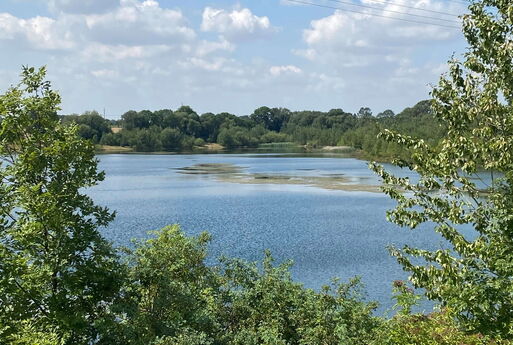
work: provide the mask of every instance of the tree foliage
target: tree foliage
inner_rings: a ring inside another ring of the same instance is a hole
[[[175,151],[192,150],[208,143],[217,143],[229,149],[249,147],[256,147],[262,144],[291,142],[313,148],[331,145],[340,145],[351,146],[363,152],[365,157],[375,157],[386,159],[404,155],[405,151],[398,145],[392,145],[377,137],[378,133],[385,128],[397,130],[436,143],[441,136],[441,130],[431,113],[429,101],[422,101],[413,107],[407,108],[397,116],[390,110],[386,110],[374,117],[370,108],[362,108],[358,114],[347,113],[340,109],[333,109],[327,112],[313,111],[302,111],[292,112],[288,109],[263,107],[258,108],[249,116],[238,116],[224,112],[218,114],[206,113],[199,116],[191,107],[183,106],[176,110],[166,109],[155,111],[144,110],[139,112],[133,111],[126,112],[119,121],[115,121],[115,126],[121,126],[122,130],[116,133],[100,128],[99,124],[109,124],[109,121],[102,119],[96,112],[89,112],[82,115],[62,116],[65,123],[76,122],[79,126],[79,135],[96,143],[114,146],[129,146],[138,151]]]
[[[96,144],[106,135],[111,133],[111,123],[107,120],[102,117],[98,112],[94,111],[88,111],[80,115],[75,115],[61,116],[62,120],[64,124],[72,123],[76,123],[78,126],[78,134],[82,137],[91,141]]]
[[[128,268],[129,276],[121,291],[122,297],[115,308],[121,321],[120,332],[111,334],[113,343],[134,344],[146,345],[158,340],[179,337],[192,332],[196,334],[215,334],[217,330],[213,315],[219,283],[219,278],[213,269],[205,264],[206,246],[210,238],[208,234],[204,233],[197,237],[186,237],[177,225],[167,227],[157,232],[153,232],[150,239],[136,242],[133,250],[127,249]]]
[[[426,142],[390,131],[384,132],[383,138],[409,148],[409,159],[397,161],[398,165],[415,171],[421,176],[417,182],[393,176],[375,164],[374,168],[389,186],[384,191],[398,202],[397,208],[389,213],[389,219],[400,225],[415,228],[422,223],[435,223],[434,229],[445,238],[449,247],[431,251],[415,248],[392,249],[392,253],[409,273],[415,286],[424,288],[428,297],[439,301],[450,308],[470,329],[512,338],[513,312],[513,204],[513,4],[508,0],[482,0],[470,4],[470,14],[463,16],[464,31],[469,47],[462,62],[454,59],[449,62],[450,71],[442,77],[439,84],[433,91],[432,107],[435,117],[448,129],[436,148]],[[473,230],[472,234],[461,232],[463,225]],[[418,259],[424,259],[425,265],[419,265]],[[399,190],[391,185],[399,186]]]
[[[118,289],[119,265],[115,254],[110,245],[100,235],[97,228],[107,224],[114,216],[106,209],[95,205],[91,199],[83,193],[83,188],[92,186],[103,179],[103,174],[97,172],[97,165],[92,144],[76,136],[77,126],[61,126],[57,113],[60,98],[50,87],[50,83],[44,80],[45,69],[24,68],[21,83],[0,97],[0,175],[2,179],[0,185],[0,305],[2,309],[0,316],[0,342],[9,343],[10,337],[20,332],[28,319],[32,325],[54,329],[59,339],[66,339],[69,344],[86,344],[98,336],[98,327],[108,321],[106,303],[114,297]]]

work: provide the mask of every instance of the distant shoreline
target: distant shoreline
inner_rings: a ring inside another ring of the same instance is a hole
[[[130,154],[153,155],[173,155],[196,154],[304,154],[310,156],[320,155],[318,157],[324,157],[337,156],[351,158],[368,161],[376,161],[382,163],[391,163],[391,157],[376,157],[370,156],[361,150],[346,146],[326,146],[319,148],[314,148],[303,145],[298,145],[286,148],[282,147],[260,147],[254,148],[244,147],[228,149],[218,144],[214,143],[208,144],[202,147],[196,147],[191,150],[163,151],[135,151],[132,147],[128,147],[101,145],[96,145],[96,154],[100,155],[115,154]]]
[[[227,152],[243,150],[257,151],[271,151],[275,152],[286,151],[283,147],[268,147],[262,146],[254,148],[250,147],[241,147],[228,149],[221,145],[216,143],[210,143],[200,147],[196,147],[192,150],[164,151],[135,151],[134,148],[125,146],[95,145],[97,153],[138,153],[163,154],[189,152]],[[296,145],[288,147],[314,153],[322,152],[345,153],[353,153],[359,150],[349,146],[325,146],[320,148],[310,147],[307,145]]]

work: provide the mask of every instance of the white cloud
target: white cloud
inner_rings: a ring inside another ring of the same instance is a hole
[[[396,0],[393,4],[380,1],[364,0],[364,3],[381,8],[381,12],[375,10],[371,11],[386,18],[371,16],[370,11],[360,10],[364,13],[353,13],[336,10],[330,15],[310,22],[310,26],[303,30],[304,47],[300,49],[292,49],[293,53],[304,58],[311,63],[315,72],[311,73],[307,88],[317,93],[324,89],[331,93],[338,91],[341,98],[347,100],[358,99],[367,94],[369,105],[382,104],[404,104],[404,99],[420,99],[428,97],[429,83],[436,82],[441,68],[439,64],[433,65],[428,58],[419,60],[418,55],[429,53],[431,46],[452,45],[462,38],[459,30],[437,26],[393,20],[391,16],[411,20],[415,18],[384,11],[389,10],[404,12],[410,11],[396,4],[453,13],[463,12],[463,6],[436,0],[418,0],[414,1]]]
[[[284,74],[298,74],[302,73],[302,71],[299,67],[292,65],[287,65],[285,66],[274,66],[270,67],[269,71],[271,75],[276,76],[278,76]]]
[[[37,16],[33,18],[25,19],[19,18],[7,13],[0,13],[0,40],[16,40],[20,43],[25,43],[35,49],[70,49],[77,46],[87,47],[90,43],[99,43],[112,46],[149,46],[160,45],[179,46],[195,40],[197,34],[188,24],[181,11],[161,8],[157,2],[152,0],[139,1],[135,0],[122,0],[119,6],[105,13],[95,14],[78,14],[60,13],[54,18]]]
[[[178,10],[172,10],[161,8],[157,2],[152,0],[148,0],[141,2],[137,1],[123,0],[121,6],[113,11],[102,14],[88,15],[85,19],[90,35],[94,41],[110,44],[127,44],[146,45],[170,43],[195,39],[195,33],[193,29],[188,26],[182,12]]]
[[[203,69],[209,71],[220,71],[223,67],[225,64],[225,59],[221,58],[217,58],[213,60],[209,60],[201,58],[195,57],[191,57],[193,58],[188,59],[189,66],[200,67],[198,68]]]
[[[307,89],[311,91],[318,92],[327,92],[335,90],[339,92],[347,86],[345,81],[341,78],[336,76],[331,76],[324,73],[311,73],[310,78],[311,81],[308,85]]]
[[[306,49],[297,49],[292,52],[316,63],[322,63],[333,67],[340,73],[351,73],[346,69],[359,68],[373,68],[380,69],[380,73],[388,72],[393,73],[392,67],[399,68],[399,61],[403,58],[412,54],[416,48],[445,41],[457,40],[460,36],[459,30],[418,23],[409,23],[386,18],[371,16],[370,12],[366,13],[351,13],[335,10],[333,14],[317,20],[312,20],[309,27],[303,31],[303,39],[306,45]],[[376,3],[372,0],[365,0],[374,7],[380,7],[382,12],[377,14],[387,17],[400,17],[402,16],[385,11],[392,9],[403,12],[408,10],[397,6],[397,4],[406,4],[405,0],[398,0],[393,4],[380,2]],[[407,3],[413,7],[450,11],[455,11],[452,4],[446,5],[439,1],[425,0],[418,0],[413,3]],[[388,68],[383,68],[384,63],[389,65]]]
[[[404,4],[405,0],[398,0],[393,4],[380,2],[375,4],[372,0],[365,0],[375,7],[380,7],[382,11],[363,11],[364,13],[350,13],[337,10],[331,15],[320,19],[311,21],[310,28],[304,30],[303,38],[308,48],[295,52],[311,60],[338,60],[341,64],[349,60],[348,67],[353,66],[353,56],[366,60],[367,64],[380,59],[380,55],[396,52],[400,54],[413,47],[427,44],[431,42],[439,42],[454,39],[459,35],[459,30],[425,24],[399,21],[390,18],[399,18],[411,20],[413,18],[385,11],[392,10],[404,12],[409,10],[397,6],[397,4]],[[407,3],[413,7],[450,11],[454,5],[443,5],[441,1],[434,2],[430,0],[419,0],[414,3]],[[374,17],[371,13],[377,14],[384,17]],[[457,27],[456,23],[448,24]],[[434,22],[440,24],[445,24],[440,22]]]
[[[362,14],[349,14],[337,10],[331,15],[321,19],[312,21],[309,29],[304,30],[303,38],[308,47],[300,53],[312,59],[329,57],[346,59],[356,55],[360,58],[365,55],[369,56],[384,53],[425,43],[425,42],[446,40],[454,37],[458,34],[457,30],[447,30],[443,28],[397,22],[388,19],[376,18]]]
[[[25,42],[34,48],[46,50],[61,49],[71,49],[74,45],[73,34],[65,28],[58,22],[51,18],[38,16],[30,19],[21,19],[13,16],[7,13],[0,13],[0,40],[7,40],[16,41],[16,43],[21,43]]]
[[[215,9],[210,7],[206,7],[203,12],[202,18],[201,29],[207,32],[216,32],[233,41],[244,41],[267,36],[277,31],[277,29],[271,25],[269,18],[265,16],[259,17],[253,14],[250,10],[246,8],[238,10],[234,10],[230,12],[223,9]]]

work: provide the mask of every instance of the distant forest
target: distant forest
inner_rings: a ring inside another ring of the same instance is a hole
[[[377,137],[383,129],[391,129],[423,140],[435,146],[445,131],[432,116],[430,101],[424,100],[398,114],[388,109],[373,116],[371,109],[363,107],[355,114],[346,112],[341,109],[333,109],[327,112],[315,111],[293,111],[283,108],[260,107],[248,116],[237,116],[226,112],[217,114],[209,113],[198,115],[190,106],[182,106],[176,110],[165,109],[156,111],[129,111],[122,115],[120,120],[106,120],[96,111],[87,112],[81,115],[67,115],[61,117],[64,123],[78,123],[80,136],[101,145],[130,147],[139,152],[176,151],[187,151],[200,148],[209,143],[217,143],[228,149],[239,148],[254,148],[262,144],[279,143],[291,143],[305,146],[308,150],[327,146],[349,146],[358,150],[366,157],[386,159],[404,155],[404,148]]]

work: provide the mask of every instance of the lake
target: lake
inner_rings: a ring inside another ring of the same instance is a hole
[[[393,280],[406,278],[406,274],[386,250],[386,246],[392,244],[400,246],[406,243],[428,249],[437,248],[442,239],[426,227],[415,230],[403,229],[387,222],[385,216],[386,210],[393,208],[394,202],[376,190],[380,180],[368,169],[366,161],[333,155],[307,156],[299,154],[215,154],[159,155],[111,154],[99,156],[99,168],[106,172],[106,180],[88,191],[96,202],[116,211],[117,217],[102,233],[117,245],[130,245],[130,239],[147,237],[147,231],[178,223],[186,233],[192,235],[207,231],[214,237],[210,245],[210,263],[222,255],[241,258],[252,261],[262,259],[264,249],[270,249],[277,262],[291,259],[295,263],[291,270],[294,278],[308,287],[317,288],[328,283],[332,277],[339,277],[344,281],[356,275],[361,276],[369,299],[381,302],[380,312],[393,306],[391,287]],[[398,168],[388,167],[399,173]]]

